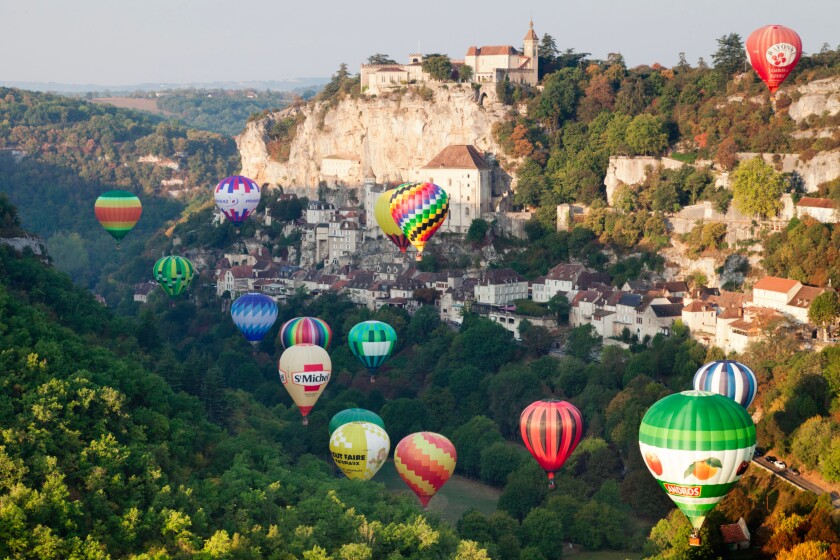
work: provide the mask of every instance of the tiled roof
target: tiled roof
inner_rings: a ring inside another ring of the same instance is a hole
[[[677,317],[681,316],[683,305],[681,304],[654,304],[650,306],[656,317]]]
[[[524,38],[524,40],[538,40],[538,37],[535,32],[533,28],[533,21],[531,21],[529,30]]]
[[[559,280],[574,281],[585,270],[584,265],[567,263],[563,263],[557,265],[548,271],[546,278],[553,280]]]
[[[829,199],[812,197],[802,197],[797,204],[797,206],[802,207],[807,207],[822,208],[831,209],[835,208],[835,204],[833,200]]]
[[[619,305],[636,308],[640,305],[642,300],[642,296],[638,294],[624,293],[618,302]]]
[[[480,285],[493,285],[511,283],[525,282],[525,280],[515,271],[509,268],[504,268],[500,269],[491,269],[486,271],[484,278],[480,281]]]
[[[587,302],[589,303],[597,301],[601,297],[599,293],[595,291],[579,291],[576,295],[572,303],[573,307],[582,302]]]
[[[743,542],[747,542],[751,539],[746,535],[745,535],[740,524],[738,522],[733,524],[725,524],[720,526],[720,530],[725,544],[735,544]]]
[[[792,298],[788,305],[803,308],[809,308],[814,299],[821,294],[826,291],[826,288],[813,287],[809,286],[803,286]]]
[[[400,67],[389,66],[391,67],[386,67],[378,69],[376,72],[405,72],[407,71]]]
[[[450,145],[445,148],[432,159],[423,169],[438,169],[442,168],[457,169],[492,169],[486,162],[473,145]]]
[[[714,308],[710,305],[706,303],[699,301],[693,301],[682,309],[684,313],[693,313],[714,311]]]
[[[758,289],[781,293],[786,293],[799,284],[799,282],[791,279],[774,277],[770,276],[765,276],[754,285],[753,290]]]
[[[477,48],[473,46],[469,47],[466,56],[498,55],[514,55],[519,53],[515,48],[509,45],[505,45],[503,46],[483,46]]]

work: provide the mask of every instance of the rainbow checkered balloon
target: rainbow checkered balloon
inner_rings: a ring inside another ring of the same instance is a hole
[[[407,436],[400,441],[394,452],[394,461],[397,472],[403,480],[416,494],[425,508],[430,500],[452,475],[454,471],[457,459],[455,447],[445,436],[431,432],[418,432]]]
[[[446,192],[436,184],[427,183],[411,183],[403,184],[395,190],[390,199],[390,212],[395,222],[409,241],[418,250],[417,261],[422,260],[422,253],[427,242],[442,225],[448,215],[449,205],[449,198]]]

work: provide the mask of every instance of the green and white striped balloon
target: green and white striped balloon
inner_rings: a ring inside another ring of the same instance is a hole
[[[390,355],[396,343],[397,337],[395,330],[389,324],[379,321],[372,320],[362,322],[355,325],[348,334],[348,340],[351,351],[368,369],[373,377],[381,365]]]
[[[755,424],[742,406],[730,399],[714,393],[694,390],[670,395],[656,402],[647,412],[641,422],[639,437],[641,453],[649,470],[676,505],[689,519],[696,533],[702,525],[707,515],[741,477],[752,459],[756,444]]]

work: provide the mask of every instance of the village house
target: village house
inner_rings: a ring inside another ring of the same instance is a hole
[[[555,319],[549,316],[543,317],[528,316],[519,314],[515,311],[507,311],[501,308],[490,311],[487,315],[488,319],[500,325],[512,333],[517,341],[521,341],[521,334],[519,330],[523,320],[529,321],[532,325],[544,327],[550,331],[556,330],[558,325]]]
[[[766,276],[753,285],[753,306],[764,307],[777,310],[793,318],[800,323],[809,324],[808,314],[811,304],[817,296],[828,290],[828,288],[804,286],[798,281],[790,279]]]
[[[542,303],[548,302],[555,295],[561,292],[569,294],[575,291],[578,279],[582,273],[586,270],[584,266],[579,264],[565,263],[561,263],[550,269],[541,282],[538,280],[533,283],[532,288],[532,294],[534,301]]]
[[[147,303],[149,295],[157,288],[157,284],[154,282],[144,282],[135,285],[133,297],[133,302],[143,303]]]
[[[831,224],[838,223],[838,216],[839,214],[836,203],[830,199],[810,197],[802,197],[796,204],[796,213],[797,217],[802,218],[806,216],[810,216],[823,223],[827,223]]]
[[[528,299],[528,283],[517,273],[510,269],[491,269],[486,271],[476,284],[474,292],[476,301],[480,303],[499,306],[509,304],[518,299]]]
[[[481,217],[481,213],[491,211],[491,167],[473,145],[450,145],[445,148],[423,167],[413,172],[412,180],[418,182],[430,182],[439,186],[447,193],[449,201],[449,215],[439,231],[462,233],[466,233],[474,219]]]
[[[436,303],[440,311],[441,319],[446,322],[461,324],[463,321],[463,314],[465,310],[469,308],[475,297],[474,289],[477,283],[476,279],[469,278],[464,280],[462,286],[448,288],[442,293],[441,297]]]

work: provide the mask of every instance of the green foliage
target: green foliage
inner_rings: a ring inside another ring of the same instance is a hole
[[[840,261],[838,254],[840,243],[840,228],[829,224],[824,224],[808,218],[801,221],[797,219],[791,220],[786,229],[768,236],[765,241],[765,249],[762,265],[771,276],[796,278],[808,284],[819,286],[827,285],[830,281],[832,286],[837,286],[840,281]]]
[[[826,328],[835,322],[840,315],[840,299],[836,291],[828,290],[815,298],[808,310],[808,318],[812,323],[821,327]]]
[[[485,241],[487,233],[490,231],[491,226],[489,222],[480,218],[474,218],[471,223],[468,231],[466,235],[466,241],[470,242],[476,245],[483,245]]]
[[[421,64],[422,70],[430,75],[432,79],[439,81],[450,81],[452,76],[452,63],[448,56],[437,54],[430,54],[424,56]]]
[[[718,50],[713,54],[712,58],[715,69],[728,76],[745,71],[747,59],[743,43],[739,34],[735,33],[731,33],[722,37],[717,40],[718,46]]]
[[[759,156],[739,165],[731,175],[731,185],[733,193],[733,203],[739,211],[749,216],[758,216],[765,219],[775,216],[782,207],[780,197],[785,188],[784,180],[781,174],[777,172]]]

